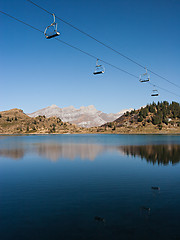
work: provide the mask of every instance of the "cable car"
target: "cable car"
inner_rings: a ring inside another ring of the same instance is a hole
[[[159,96],[158,90],[154,89],[152,92],[151,96],[155,97],[158,96]]]
[[[57,30],[57,23],[55,21],[55,14],[53,14],[53,16],[54,20],[52,24],[51,24],[47,27],[46,28],[44,32],[44,34],[46,38],[46,39],[50,39],[60,35],[60,34]]]
[[[148,73],[147,72],[147,67],[146,69],[145,67],[146,71],[145,73],[140,75],[139,81],[142,83],[145,82],[149,82],[150,81],[150,77]]]
[[[97,59],[96,64],[95,71],[92,73],[95,75],[99,74],[103,74],[105,71],[105,69],[103,65],[99,65],[98,62],[99,59]]]

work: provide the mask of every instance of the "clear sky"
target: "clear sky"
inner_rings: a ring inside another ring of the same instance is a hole
[[[71,105],[77,108],[81,106],[93,105],[99,110],[106,112],[118,112],[122,109],[131,108],[137,108],[153,101],[179,101],[180,98],[164,91],[159,89],[160,96],[156,98],[151,97],[152,86],[148,84],[142,84],[136,79],[105,64],[106,72],[99,77],[92,74],[96,63],[95,59],[89,57],[53,39],[49,40],[45,39],[44,35],[32,29],[5,16],[0,13],[1,36],[0,41],[0,111],[18,107],[28,113],[53,104],[63,107]],[[93,0],[89,1],[81,0],[33,0],[40,5],[81,29],[133,59],[170,80],[176,84],[180,85],[180,0],[152,0],[148,1],[140,0]],[[58,38],[65,41],[138,76],[142,73],[143,69],[114,53],[66,25],[57,19],[58,29],[61,34]],[[25,0],[1,0],[0,10],[8,13],[44,31],[45,27],[52,22],[52,17]],[[180,95],[180,89],[151,74],[151,82]]]

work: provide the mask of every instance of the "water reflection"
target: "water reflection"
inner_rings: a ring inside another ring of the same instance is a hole
[[[57,161],[58,159],[65,158],[72,160],[78,157],[82,160],[86,159],[90,160],[94,160],[97,156],[105,150],[105,148],[103,145],[89,144],[52,144],[42,143],[36,145],[36,150],[39,155],[45,157],[50,160],[53,161]]]
[[[25,152],[23,148],[17,149],[19,148],[15,149],[12,149],[9,148],[5,149],[0,149],[0,157],[5,157],[10,158],[16,160],[20,159],[24,157]]]
[[[140,157],[148,162],[161,164],[166,165],[170,163],[174,164],[180,162],[180,145],[149,145],[138,145],[118,146],[95,144],[87,144],[83,143],[79,144],[71,143],[66,144],[54,143],[34,143],[36,144],[22,145],[18,145],[17,147],[13,146],[12,148],[8,147],[6,148],[0,149],[0,157],[6,157],[17,160],[23,158],[25,154],[29,154],[31,153],[36,154],[43,158],[47,159],[54,162],[61,159],[65,159],[74,160],[75,158],[79,158],[82,160],[86,159],[91,161],[95,159],[99,155],[104,153],[108,151],[113,151],[122,155],[128,155],[136,157]]]
[[[135,146],[131,145],[133,146],[121,146],[119,147],[121,151],[127,155],[130,155],[135,157],[138,156],[142,158],[146,159],[147,162],[150,162],[154,164],[156,163],[166,165],[170,163],[175,164],[179,162],[180,160],[180,145],[151,145]]]

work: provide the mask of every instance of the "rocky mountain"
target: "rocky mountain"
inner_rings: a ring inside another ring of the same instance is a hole
[[[126,112],[128,110],[123,110],[119,112],[114,114],[112,113],[108,114],[101,111],[99,111],[92,105],[85,107],[83,106],[78,109],[77,109],[72,106],[67,107],[63,108],[59,108],[59,107],[55,105],[51,105],[51,106],[44,108],[32,113],[28,114],[27,115],[31,117],[43,116],[43,115],[47,117],[53,117],[51,116],[59,117],[63,122],[67,122],[78,125],[80,127],[87,127],[85,128],[100,126],[108,122],[111,122],[118,118]]]

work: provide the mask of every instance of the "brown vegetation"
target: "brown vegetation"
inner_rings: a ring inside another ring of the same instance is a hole
[[[60,118],[54,117],[47,118],[44,116],[40,116],[33,118],[30,117],[25,114],[22,110],[18,109],[10,109],[12,110],[0,112],[0,134],[38,134],[59,133],[68,133],[81,132],[81,128],[78,127],[69,123],[63,123]]]

